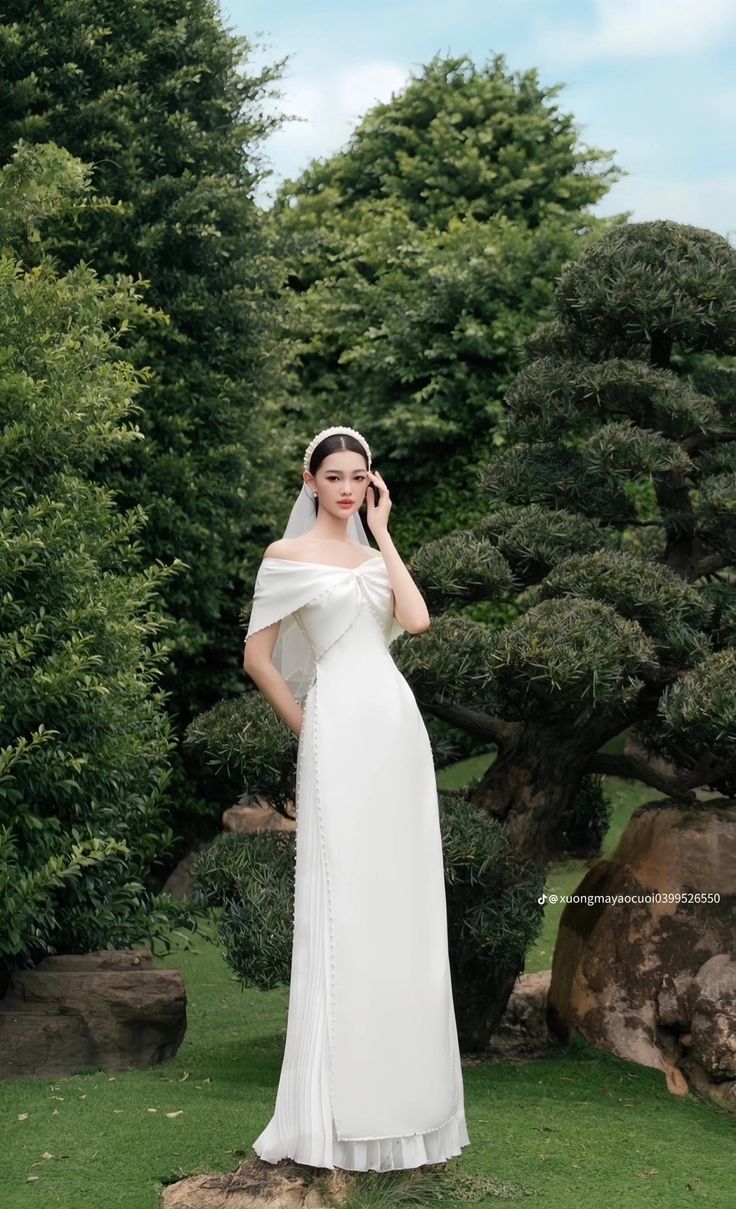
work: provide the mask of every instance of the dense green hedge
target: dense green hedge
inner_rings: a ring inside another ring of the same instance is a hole
[[[7,970],[30,964],[47,954],[129,946],[164,937],[173,922],[191,922],[192,911],[151,888],[156,866],[174,838],[164,805],[173,739],[158,680],[167,646],[156,637],[166,623],[157,601],[161,582],[180,570],[176,564],[141,566],[137,537],[146,515],[139,507],[122,513],[111,494],[88,479],[89,464],[105,450],[138,437],[123,422],[141,385],[141,374],[118,353],[120,332],[149,313],[130,278],[102,279],[84,264],[62,275],[44,254],[30,270],[21,257],[29,236],[34,246],[47,216],[76,210],[86,200],[85,167],[56,146],[22,147],[0,174],[0,404],[3,420],[0,444],[0,966]]]

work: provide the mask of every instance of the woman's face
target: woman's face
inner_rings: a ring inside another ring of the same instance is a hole
[[[320,510],[325,509],[334,515],[342,517],[350,517],[363,503],[369,483],[369,478],[364,459],[359,453],[341,449],[327,456],[318,469],[315,476],[308,475],[307,481],[317,492]]]

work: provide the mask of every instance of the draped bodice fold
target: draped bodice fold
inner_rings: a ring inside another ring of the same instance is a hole
[[[378,553],[355,568],[346,568],[321,563],[300,561],[266,556],[262,560],[255,583],[252,609],[246,636],[285,618],[294,616],[311,647],[315,659],[319,659],[351,626],[361,608],[368,608],[377,621],[387,647],[405,631],[394,615],[394,598],[383,556]],[[329,608],[323,606],[329,594]]]

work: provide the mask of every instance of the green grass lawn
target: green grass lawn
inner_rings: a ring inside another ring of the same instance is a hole
[[[251,1144],[272,1114],[285,1034],[288,989],[243,991],[228,970],[212,930],[159,961],[162,968],[180,968],[188,990],[188,1031],[175,1059],[152,1070],[109,1076],[99,1072],[62,1079],[0,1083],[2,1158],[0,1165],[0,1209],[156,1209],[162,1186],[191,1173],[230,1170],[252,1153]],[[676,1209],[689,1203],[729,1209],[736,1205],[736,1124],[731,1116],[690,1096],[684,1100],[668,1094],[661,1073],[604,1055],[578,1038],[564,1054],[541,1061],[464,1063],[465,1101],[471,1143],[447,1170],[470,1181],[477,1201],[486,1192],[485,1204],[513,1195],[545,1209],[587,1209],[600,1201],[608,1209]],[[613,781],[614,817],[604,850],[610,850],[636,803],[657,795]],[[545,927],[527,961],[527,970],[548,969],[561,906],[548,906]],[[574,890],[586,866],[582,861],[551,870],[548,889]],[[374,1198],[359,1203],[376,1203],[385,1179],[371,1172]],[[468,1205],[457,1193],[441,1198],[446,1206]],[[399,1204],[397,1191],[384,1196],[382,1204]]]

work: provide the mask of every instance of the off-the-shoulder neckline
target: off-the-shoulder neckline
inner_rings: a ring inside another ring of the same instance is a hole
[[[276,556],[264,556],[262,561],[280,562],[306,566],[314,566],[327,568],[332,570],[357,572],[365,565],[379,559],[383,560],[383,556],[379,553],[375,553],[371,557],[364,559],[362,563],[355,567],[350,567],[334,564],[309,560],[300,560],[283,558]]]

